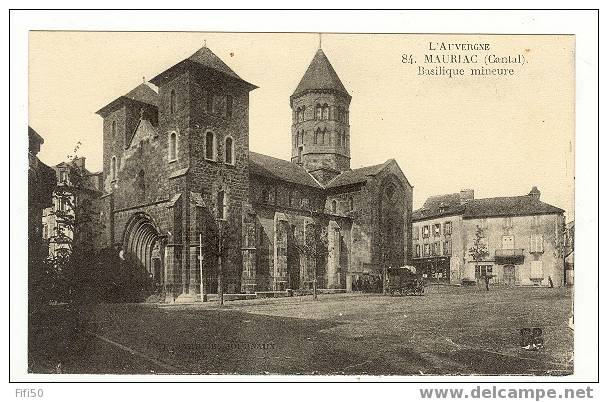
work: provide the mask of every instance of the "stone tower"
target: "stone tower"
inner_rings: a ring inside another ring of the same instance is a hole
[[[328,182],[340,173],[350,169],[350,152],[349,107],[351,98],[324,52],[319,48],[294,92],[290,98],[290,104],[292,111],[292,150],[291,161],[300,164],[320,182],[324,184]]]

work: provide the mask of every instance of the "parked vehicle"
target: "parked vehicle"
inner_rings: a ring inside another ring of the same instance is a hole
[[[421,274],[418,274],[415,267],[412,266],[394,267],[389,267],[387,270],[387,290],[389,295],[394,296],[424,295],[425,290],[425,282]]]

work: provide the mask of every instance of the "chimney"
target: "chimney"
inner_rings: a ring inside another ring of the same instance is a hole
[[[470,201],[474,200],[474,190],[472,189],[465,189],[460,191],[460,204],[463,205]]]
[[[534,185],[528,195],[538,201],[540,200],[540,196],[541,194],[537,187],[535,186]]]

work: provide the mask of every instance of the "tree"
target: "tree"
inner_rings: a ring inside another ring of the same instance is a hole
[[[469,254],[473,260],[473,261],[478,262],[485,260],[489,254],[487,246],[485,241],[484,230],[479,226],[477,226],[476,231],[475,238],[472,246],[469,250]],[[487,275],[487,273],[483,273],[482,278],[483,276],[486,286],[486,290],[489,290],[489,280],[493,275]]]
[[[236,244],[238,239],[234,232],[230,231],[230,226],[228,221],[220,219],[214,221],[215,225],[210,225],[210,229],[204,232],[203,258],[208,254],[217,260],[217,279],[218,283],[217,288],[219,303],[222,307],[224,303],[224,263],[228,256],[231,248],[230,244]],[[201,300],[206,299],[206,294],[201,296]],[[205,279],[201,277],[201,282]]]
[[[303,236],[302,242],[298,243],[296,242],[295,246],[300,256],[304,258],[305,264],[308,264],[308,261],[312,261],[313,267],[313,299],[317,301],[317,267],[319,260],[324,259],[329,253],[327,228],[322,228],[317,235],[316,230],[311,234],[313,235]],[[309,224],[309,226],[317,226],[313,224]]]

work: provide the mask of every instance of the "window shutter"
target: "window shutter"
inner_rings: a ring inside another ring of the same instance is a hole
[[[535,279],[538,278],[543,278],[544,276],[542,264],[542,263],[541,259],[537,261],[531,261],[531,272],[530,277]]]

